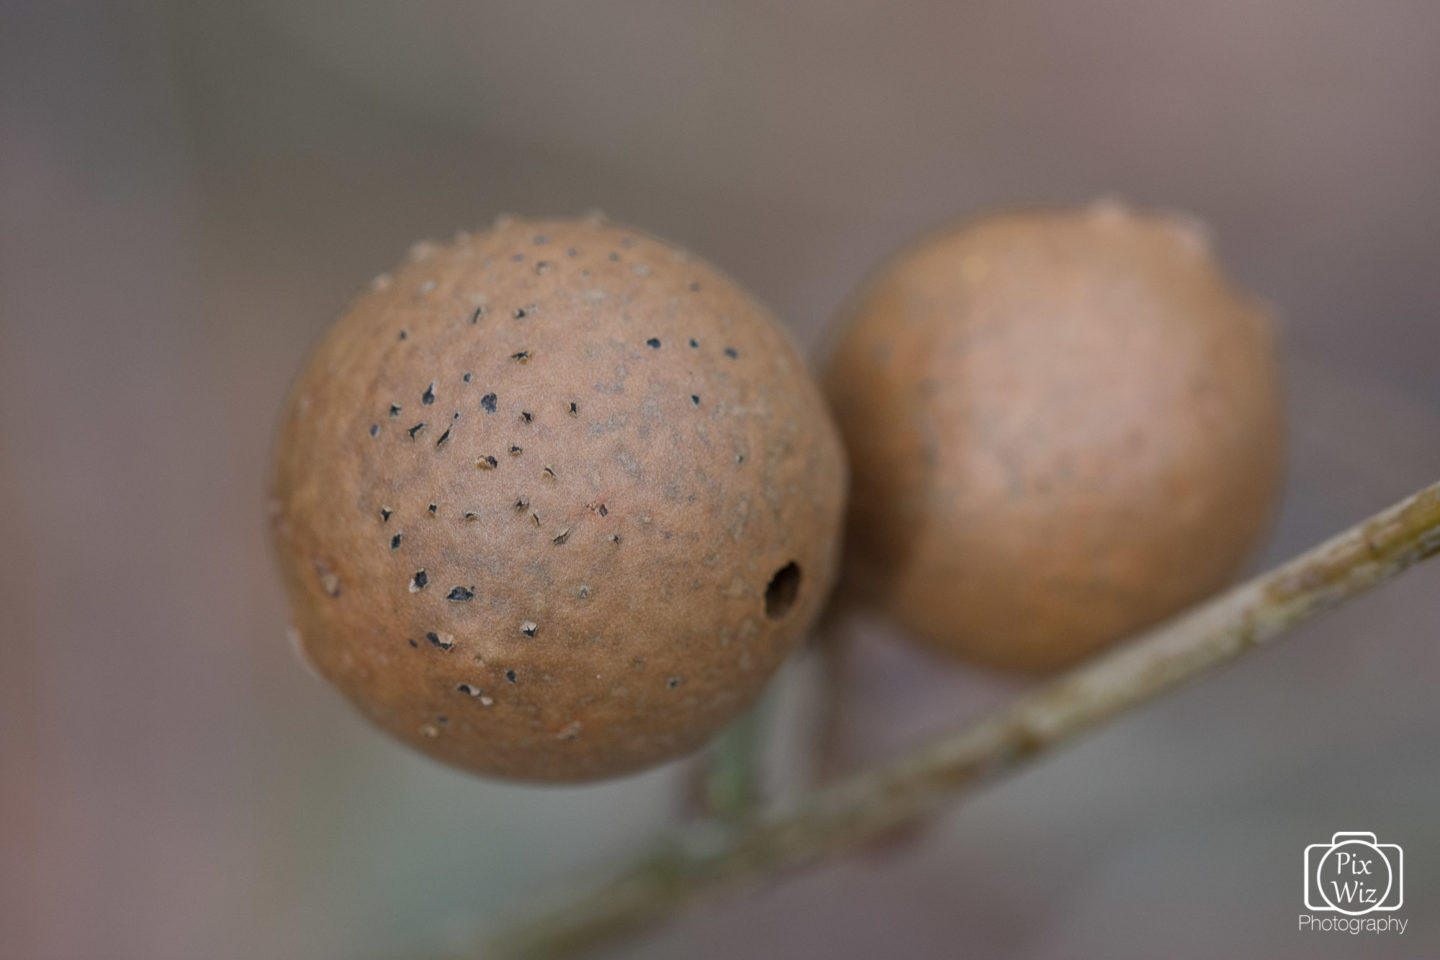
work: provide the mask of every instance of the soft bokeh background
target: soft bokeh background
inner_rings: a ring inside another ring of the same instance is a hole
[[[574,214],[595,206],[702,251],[770,302],[809,346],[859,275],[905,238],[949,215],[1017,201],[1084,201],[1104,192],[1192,210],[1209,221],[1233,272],[1283,310],[1294,439],[1288,498],[1264,560],[1289,555],[1440,474],[1440,5],[1413,0],[1212,0],[1207,3],[848,0],[480,3],[233,0],[150,5],[102,0],[3,0],[0,4],[0,449],[0,955],[16,958],[374,958],[453,944],[616,863],[674,817],[678,767],[582,790],[538,790],[479,781],[415,757],[373,732],[293,660],[262,529],[267,447],[282,395],[306,348],[350,293],[421,237],[443,237],[507,211]],[[1235,668],[1143,710],[956,809],[921,838],[697,911],[618,955],[704,958],[1411,957],[1440,955],[1440,570],[1423,569]],[[927,659],[870,626],[857,654],[853,756],[862,760],[983,711],[1021,686]],[[1406,847],[1408,933],[1383,939],[1298,934],[1301,849],[1339,829],[1367,829]],[[781,708],[804,695],[804,666],[788,677]]]

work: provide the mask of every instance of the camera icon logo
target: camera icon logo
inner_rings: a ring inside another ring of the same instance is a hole
[[[1403,849],[1397,844],[1380,844],[1372,832],[1336,832],[1330,842],[1308,845],[1304,852],[1304,902],[1308,910],[1318,912],[1335,912],[1350,916],[1399,910],[1403,904]]]

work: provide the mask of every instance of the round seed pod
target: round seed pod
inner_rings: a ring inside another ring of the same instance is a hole
[[[820,610],[836,575],[847,471],[836,430],[818,389],[792,345],[763,308],[723,274],[663,241],[601,221],[530,221],[502,218],[493,229],[443,245],[419,245],[410,259],[358,297],[322,339],[291,392],[276,447],[271,510],[273,534],[303,655],[369,718],[400,739],[441,760],[484,774],[539,781],[579,781],[625,773],[688,752],[753,702]]]
[[[1111,642],[1160,620],[1223,586],[1236,574],[1270,519],[1283,471],[1282,393],[1267,315],[1261,306],[1225,281],[1196,225],[1180,217],[1099,204],[1087,209],[1006,213],[944,228],[893,258],[855,296],[824,381],[851,457],[850,549],[856,581],[910,632],[947,651],[1002,669],[1047,670],[1073,663]]]

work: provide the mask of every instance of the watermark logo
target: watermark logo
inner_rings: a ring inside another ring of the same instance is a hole
[[[1375,834],[1366,832],[1336,832],[1328,843],[1310,844],[1304,850],[1304,905],[1311,914],[1300,914],[1299,929],[1324,932],[1365,933],[1404,932],[1407,920],[1392,915],[1404,905],[1404,850],[1397,844],[1379,843]]]

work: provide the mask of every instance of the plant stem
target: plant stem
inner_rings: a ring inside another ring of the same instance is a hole
[[[845,701],[850,680],[853,638],[850,633],[851,619],[846,616],[852,609],[847,605],[842,613],[837,603],[831,615],[826,617],[818,633],[816,648],[819,660],[819,700],[816,715],[817,729],[814,750],[814,786],[824,785],[838,778],[846,769],[847,719]]]
[[[517,928],[478,954],[484,957],[558,958],[596,947],[660,921],[705,893],[811,863],[933,813],[962,791],[989,780],[1106,721],[1243,654],[1326,611],[1381,584],[1440,551],[1440,485],[1434,484],[1283,565],[1203,604],[1127,644],[1042,685],[974,726],[941,736],[900,755],[807,795],[790,812],[758,816],[728,829],[711,824],[680,831],[658,851],[595,892]]]
[[[762,698],[728,726],[716,737],[703,759],[702,782],[700,786],[704,808],[707,814],[723,821],[736,821],[752,812],[759,798],[763,751],[762,732],[766,698]]]

